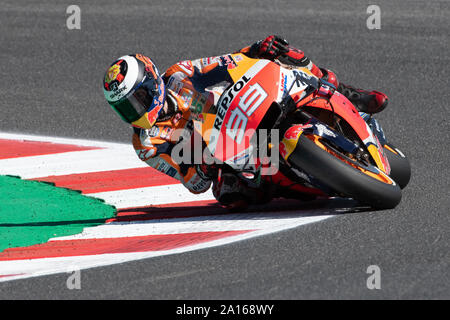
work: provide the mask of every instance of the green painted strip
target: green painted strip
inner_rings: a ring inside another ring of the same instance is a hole
[[[113,206],[107,205],[101,200],[85,196],[77,191],[56,187],[52,184],[42,182],[22,180],[18,177],[8,176],[0,176],[0,252],[8,248],[28,246],[46,242],[51,238],[76,234],[81,232],[86,227],[99,225],[104,223],[106,219],[114,217],[116,210]]]

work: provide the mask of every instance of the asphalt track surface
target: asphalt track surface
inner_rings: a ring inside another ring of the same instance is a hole
[[[450,3],[446,1],[376,1],[381,10],[381,30],[369,30],[366,25],[368,1],[186,1],[107,1],[76,1],[81,9],[81,30],[68,30],[66,8],[73,2],[57,1],[3,1],[0,10],[1,106],[0,131],[123,142],[129,142],[131,131],[105,104],[100,83],[106,68],[115,58],[127,53],[142,52],[152,57],[162,70],[177,61],[227,53],[272,34],[280,34],[304,51],[317,64],[335,70],[342,82],[386,92],[391,99],[387,110],[378,116],[389,138],[405,152],[411,161],[413,176],[400,205],[393,210],[344,214],[320,222],[273,234],[218,247],[82,271],[81,290],[68,290],[66,286],[68,273],[0,283],[0,299],[429,299],[450,299],[449,180],[449,68]],[[367,269],[372,264],[381,268],[381,290],[370,290],[366,287]]]

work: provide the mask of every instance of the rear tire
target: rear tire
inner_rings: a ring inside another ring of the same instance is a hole
[[[391,184],[380,181],[362,172],[316,145],[315,143],[302,134],[299,139],[295,149],[288,159],[291,164],[303,170],[317,179],[322,183],[334,190],[338,193],[352,198],[377,209],[390,209],[396,207],[401,200],[401,190],[398,184],[395,183]]]

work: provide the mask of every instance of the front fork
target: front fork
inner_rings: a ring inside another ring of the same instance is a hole
[[[361,112],[358,112],[361,116],[366,122],[367,123],[374,134],[378,139],[380,142],[383,147],[387,144],[387,140],[383,129],[377,120],[374,118],[369,114]]]

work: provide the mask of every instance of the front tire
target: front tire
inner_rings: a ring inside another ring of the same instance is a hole
[[[404,156],[402,152],[393,145],[388,142],[384,147],[384,152],[387,158],[391,168],[390,177],[396,181],[399,185],[401,189],[404,189],[410,181],[411,173],[411,167],[408,159]]]
[[[397,206],[401,200],[401,190],[398,184],[392,179],[385,174],[379,171],[379,179],[374,174],[369,172],[362,167],[357,167],[346,162],[330,149],[328,151],[324,145],[321,147],[311,140],[303,133],[299,139],[295,149],[289,157],[288,162],[311,175],[327,186],[336,191],[338,194],[347,196],[370,206],[376,209],[391,209]]]

